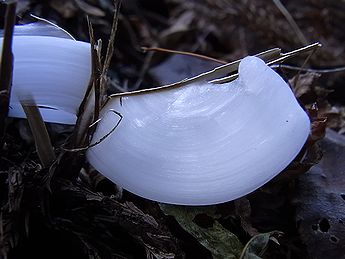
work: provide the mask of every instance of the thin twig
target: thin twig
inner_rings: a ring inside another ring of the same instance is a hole
[[[322,45],[318,42],[311,44],[306,46],[292,51],[287,53],[282,53],[280,58],[273,60],[267,63],[267,65],[271,65],[285,61],[294,57],[310,51],[314,51],[316,49],[320,48]]]
[[[5,23],[3,39],[3,45],[1,57],[0,72],[0,149],[1,151],[5,130],[5,120],[8,114],[9,104],[11,89],[13,69],[13,56],[12,49],[13,33],[16,17],[16,2],[11,2],[6,6]]]
[[[119,13],[121,6],[121,0],[114,0],[114,9],[115,7],[113,18],[111,30],[109,39],[105,59],[103,65],[100,66],[100,74],[98,78],[96,78],[95,91],[95,111],[93,121],[93,123],[99,119],[99,114],[100,110],[103,105],[104,100],[106,100],[107,82],[107,75],[112,57],[114,52],[115,38],[117,30],[118,25]],[[92,137],[94,130],[95,132],[96,127],[89,127],[88,135]],[[101,53],[98,51],[99,62]]]
[[[103,93],[101,85],[101,81],[102,73],[101,71],[102,67],[101,62],[99,58],[98,52],[96,48],[96,44],[95,42],[93,28],[91,23],[89,19],[88,18],[89,32],[90,36],[90,40],[92,47],[92,79],[94,94],[94,105],[93,120],[97,120],[99,116],[101,104],[101,97]]]
[[[290,25],[297,35],[300,41],[303,45],[307,45],[308,43],[308,41],[293,18],[291,14],[289,12],[281,2],[280,0],[273,0],[273,1],[276,6],[284,16]]]
[[[124,96],[128,95],[141,94],[154,91],[167,89],[181,87],[185,85],[201,81],[206,81],[229,74],[236,71],[241,60],[238,60],[231,62],[221,66],[217,67],[214,69],[198,75],[188,79],[182,80],[178,82],[171,84],[158,87],[140,90],[130,92],[118,93],[114,94],[109,97],[107,101],[115,97]],[[275,48],[260,53],[254,56],[256,56],[266,61],[271,60],[280,56],[281,51],[279,48]]]
[[[95,124],[95,121],[98,121],[100,110],[104,96],[106,96],[106,78],[111,59],[113,54],[115,37],[117,28],[118,18],[121,1],[114,1],[115,7],[115,11],[106,55],[104,63],[102,66],[100,55],[102,45],[100,39],[96,45],[92,25],[87,16],[87,19],[89,30],[91,49],[92,68],[90,82],[87,90],[79,109],[77,123],[69,147],[75,150],[79,149],[75,147],[88,145],[90,138],[87,136],[91,136],[96,127],[89,127],[90,124]],[[85,150],[82,147],[80,151]]]
[[[293,86],[295,86],[296,88],[297,85],[302,71],[300,70],[299,70],[293,81]],[[302,66],[302,68],[304,68],[309,60],[310,60],[311,56],[315,53],[316,49],[314,49],[307,57],[303,63]]]
[[[99,144],[103,141],[114,132],[121,122],[123,118],[123,115],[120,113],[112,109],[109,110],[109,111],[114,113],[115,114],[120,117],[120,118],[111,130],[97,141],[84,147],[68,149],[63,147],[63,150],[69,152],[77,152],[84,151]],[[91,124],[90,127],[95,127],[101,120],[102,119],[98,119],[98,120]]]
[[[96,43],[94,37],[92,25],[88,17],[87,16],[87,20],[89,31],[90,41],[91,49],[90,47],[91,57],[91,72],[89,84],[83,99],[79,107],[77,116],[77,120],[73,134],[73,135],[69,142],[72,147],[83,145],[87,140],[88,142],[87,133],[89,124],[93,121],[94,113],[96,112],[95,103],[95,88],[98,81],[99,84],[100,71],[101,67],[97,52],[97,48],[99,48]]]
[[[138,78],[135,83],[133,88],[136,89],[138,89],[140,86],[146,73],[150,66],[151,61],[153,57],[154,51],[147,53],[144,59],[144,61],[141,68],[139,72]]]
[[[170,53],[190,56],[202,59],[209,61],[212,61],[221,64],[226,64],[229,62],[222,60],[217,59],[207,56],[190,52],[174,50],[164,48],[156,47],[142,47],[141,49],[146,52],[147,51],[152,51]]]
[[[318,68],[303,68],[298,66],[294,66],[282,64],[272,65],[273,68],[283,68],[291,70],[299,70],[305,72],[318,73],[322,74],[323,73],[329,73],[344,72],[345,70],[345,66],[343,66],[332,68],[316,69]]]
[[[313,52],[320,47],[321,47],[321,44],[317,42],[309,45],[292,51],[287,53],[282,53],[279,58],[272,60],[266,63],[269,67],[270,66],[274,64],[281,63],[296,56],[306,52],[313,51]],[[216,79],[209,82],[211,83],[220,84],[230,82],[237,78],[238,76],[238,74],[234,74],[227,77],[222,77],[224,78]]]
[[[105,76],[106,76],[109,68],[112,57],[113,56],[115,39],[116,34],[118,25],[119,13],[121,6],[121,0],[116,0],[114,4],[115,4],[115,10],[112,24],[110,36],[107,48],[107,50],[104,63],[103,66],[102,75]]]

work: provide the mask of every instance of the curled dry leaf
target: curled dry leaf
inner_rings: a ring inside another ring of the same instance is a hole
[[[277,241],[275,237],[276,236],[282,235],[284,233],[277,231],[271,231],[273,232],[263,233],[259,234],[253,237],[246,245],[242,252],[240,259],[259,259],[264,253],[267,247],[270,240],[277,243]]]
[[[297,80],[296,76],[292,78],[289,82],[292,86],[294,90],[295,95],[305,106],[309,108],[309,112],[314,109],[318,110],[317,111],[317,119],[313,119],[313,129],[322,127],[316,124],[320,124],[326,127],[331,128],[338,131],[340,134],[344,132],[345,126],[345,108],[338,104],[332,104],[327,100],[329,100],[328,95],[334,92],[334,90],[324,87],[316,85],[317,80],[316,79],[320,77],[320,74],[314,73],[306,73],[300,75]],[[319,140],[323,137],[321,134]],[[310,113],[312,116],[316,117]],[[314,133],[312,135],[316,135]]]
[[[310,93],[312,90],[312,85],[316,79],[320,77],[320,75],[316,73],[307,73],[300,75],[296,75],[296,76],[289,80],[289,82],[292,86],[296,97],[298,98],[302,98],[305,95],[310,94]]]

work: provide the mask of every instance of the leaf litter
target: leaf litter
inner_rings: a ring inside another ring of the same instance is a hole
[[[276,69],[290,81],[297,97],[310,113],[313,130],[307,147],[291,165],[278,177],[259,190],[237,201],[206,208],[176,208],[144,201],[116,187],[84,164],[82,152],[64,157],[60,155],[61,135],[52,133],[65,130],[49,124],[48,129],[58,154],[58,162],[50,170],[42,168],[33,146],[21,138],[18,128],[23,129],[22,120],[9,120],[0,162],[1,240],[1,252],[14,259],[27,255],[55,258],[68,256],[65,251],[75,258],[183,258],[193,258],[201,254],[205,257],[228,258],[341,258],[344,237],[343,226],[343,191],[341,187],[341,149],[343,145],[334,132],[327,131],[326,139],[322,140],[326,125],[340,133],[345,133],[344,72],[324,74],[300,73],[296,86],[292,83],[297,72],[283,66]],[[163,1],[123,1],[120,13],[115,53],[110,65],[107,82],[109,94],[131,90],[137,90],[173,82],[202,73],[216,66],[210,62],[158,52],[152,53],[149,59],[140,47],[159,47],[196,53],[230,61],[274,47],[279,47],[286,51],[300,47],[300,38],[280,9],[273,2],[261,1],[192,1],[167,0]],[[338,1],[312,0],[284,2],[284,7],[291,15],[302,34],[310,42],[322,40],[323,48],[313,55],[307,64],[307,68],[320,69],[330,69],[344,66],[345,50],[343,43],[344,33],[341,29],[344,16],[344,3]],[[17,10],[22,22],[32,21],[31,13],[55,22],[81,40],[88,40],[88,32],[85,14],[89,15],[97,39],[108,42],[114,6],[111,0],[90,1],[72,1],[22,2]],[[292,59],[288,64],[297,67],[303,66],[303,56]],[[176,218],[175,224],[160,210]],[[45,255],[42,246],[49,247],[51,252]],[[105,49],[100,49],[100,55],[105,56]],[[50,189],[45,188],[48,177]],[[178,224],[182,229],[176,230]]]

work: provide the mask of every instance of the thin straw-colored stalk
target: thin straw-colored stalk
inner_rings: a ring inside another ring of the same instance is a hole
[[[315,51],[317,48],[321,47],[321,44],[317,42],[293,51],[286,53],[282,53],[279,58],[272,60],[266,63],[269,65],[269,66],[274,64],[281,63],[285,61],[303,53],[311,51]],[[211,83],[220,84],[230,82],[237,78],[238,77],[238,73],[226,77],[222,77],[224,78],[216,79],[209,82]]]
[[[151,51],[158,52],[163,52],[175,54],[184,55],[194,57],[205,60],[215,62],[221,64],[227,64],[228,62],[207,56],[195,53],[184,51],[173,50],[164,48],[156,47],[142,47],[141,49],[145,52],[149,52],[147,51],[153,52]]]
[[[298,66],[287,65],[283,64],[278,64],[280,65],[274,65],[270,67],[274,67],[272,68],[278,67],[290,70],[301,71],[303,72],[318,73],[322,74],[327,73],[333,73],[344,72],[345,70],[345,66],[334,67],[332,68],[305,68]]]
[[[202,81],[207,81],[217,77],[223,76],[227,74],[232,73],[238,69],[238,66],[241,60],[237,60],[232,62],[225,65],[220,66],[210,71],[203,73],[191,78],[180,81],[176,83],[166,85],[159,87],[154,88],[146,89],[130,92],[118,93],[114,94],[109,97],[110,98],[129,95],[134,94],[140,94],[149,92],[154,91],[164,90],[168,88],[180,87],[189,84]],[[260,53],[256,55],[254,55],[266,61],[271,60],[280,56],[281,51],[279,48],[275,48]]]
[[[298,38],[303,45],[307,45],[308,43],[308,41],[302,32],[292,16],[282,3],[280,0],[273,0],[273,1],[276,6],[284,16],[292,28],[295,32]]]
[[[89,144],[89,140],[88,136],[91,136],[96,127],[91,125],[98,121],[99,113],[102,106],[104,96],[106,95],[106,75],[110,64],[114,49],[114,45],[117,28],[119,12],[121,2],[120,0],[115,2],[115,9],[111,31],[104,63],[101,62],[101,53],[102,41],[100,40],[96,42],[94,36],[92,25],[89,19],[87,19],[88,23],[91,47],[92,67],[92,72],[89,86],[79,109],[77,123],[73,135],[73,137],[68,148],[64,148],[67,151],[84,150]]]
[[[93,119],[95,110],[95,85],[99,81],[100,61],[98,57],[97,50],[101,46],[96,44],[94,37],[92,26],[87,16],[87,20],[89,28],[90,41],[91,49],[90,47],[91,57],[91,63],[92,67],[91,70],[91,75],[89,84],[83,99],[79,107],[77,116],[77,120],[73,134],[73,135],[69,143],[69,147],[72,148],[83,145],[88,141],[87,134],[89,126]]]
[[[140,90],[131,92],[117,93],[110,96],[109,98],[119,97],[124,96],[136,94],[141,94],[149,92],[156,91],[164,90],[168,88],[179,87],[189,84],[202,81],[210,81],[210,83],[214,83],[219,84],[229,82],[237,78],[238,74],[234,74],[229,76],[218,79],[212,79],[219,77],[232,73],[236,71],[241,60],[237,60],[232,62],[225,65],[220,66],[210,71],[201,74],[191,78],[183,80],[179,82],[159,87],[147,89]],[[260,58],[267,62],[267,65],[271,65],[273,64],[280,63],[303,53],[308,52],[321,47],[321,44],[317,42],[301,48],[292,51],[287,53],[281,53],[281,50],[278,48],[271,49],[255,55]]]

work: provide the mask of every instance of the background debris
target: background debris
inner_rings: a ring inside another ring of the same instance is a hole
[[[27,124],[20,119],[6,119],[7,129],[0,155],[0,252],[10,258],[180,258],[222,258],[226,255],[233,258],[260,258],[344,258],[344,182],[343,169],[344,138],[329,130],[326,139],[320,142],[324,135],[326,126],[340,133],[345,133],[345,51],[344,38],[345,2],[334,0],[270,1],[178,0],[124,0],[121,7],[115,44],[114,58],[110,62],[107,81],[109,94],[152,87],[181,80],[215,67],[217,63],[161,52],[143,52],[141,47],[159,47],[196,53],[228,61],[276,47],[285,52],[301,47],[301,41],[314,42],[319,41],[324,45],[306,64],[305,71],[298,72],[307,57],[299,56],[275,68],[290,84],[300,102],[309,113],[312,123],[312,132],[307,144],[294,162],[278,177],[258,190],[238,200],[205,208],[193,208],[162,205],[142,199],[119,188],[85,164],[83,153],[69,154],[62,160],[62,147],[73,130],[69,127],[51,124],[47,126],[58,160],[50,169],[42,169]],[[111,0],[54,0],[44,1],[26,0],[18,2],[17,23],[34,22],[33,14],[53,22],[65,29],[79,40],[90,41],[86,14],[93,25],[95,40],[101,39],[105,47],[108,42],[115,3]],[[4,17],[4,5],[0,5],[0,17]],[[101,54],[104,58],[107,50],[104,46]],[[0,19],[0,27],[4,28],[4,20]]]
[[[215,215],[215,207],[210,206],[206,207],[193,207],[179,206],[160,204],[160,207],[165,214],[173,216],[181,226],[185,230],[192,235],[205,247],[212,253],[213,258],[217,259],[226,258],[234,259],[239,257],[242,250],[242,245],[236,236],[232,233],[224,228],[218,221],[214,219]]]
[[[332,130],[328,130],[326,136],[320,143],[323,151],[323,157],[318,165],[313,167],[309,172],[298,179],[297,190],[295,201],[296,207],[296,221],[298,225],[298,230],[303,241],[307,245],[307,249],[311,258],[345,258],[344,252],[345,242],[345,219],[344,215],[345,185],[345,162],[344,158],[345,152],[345,137],[339,135]]]

